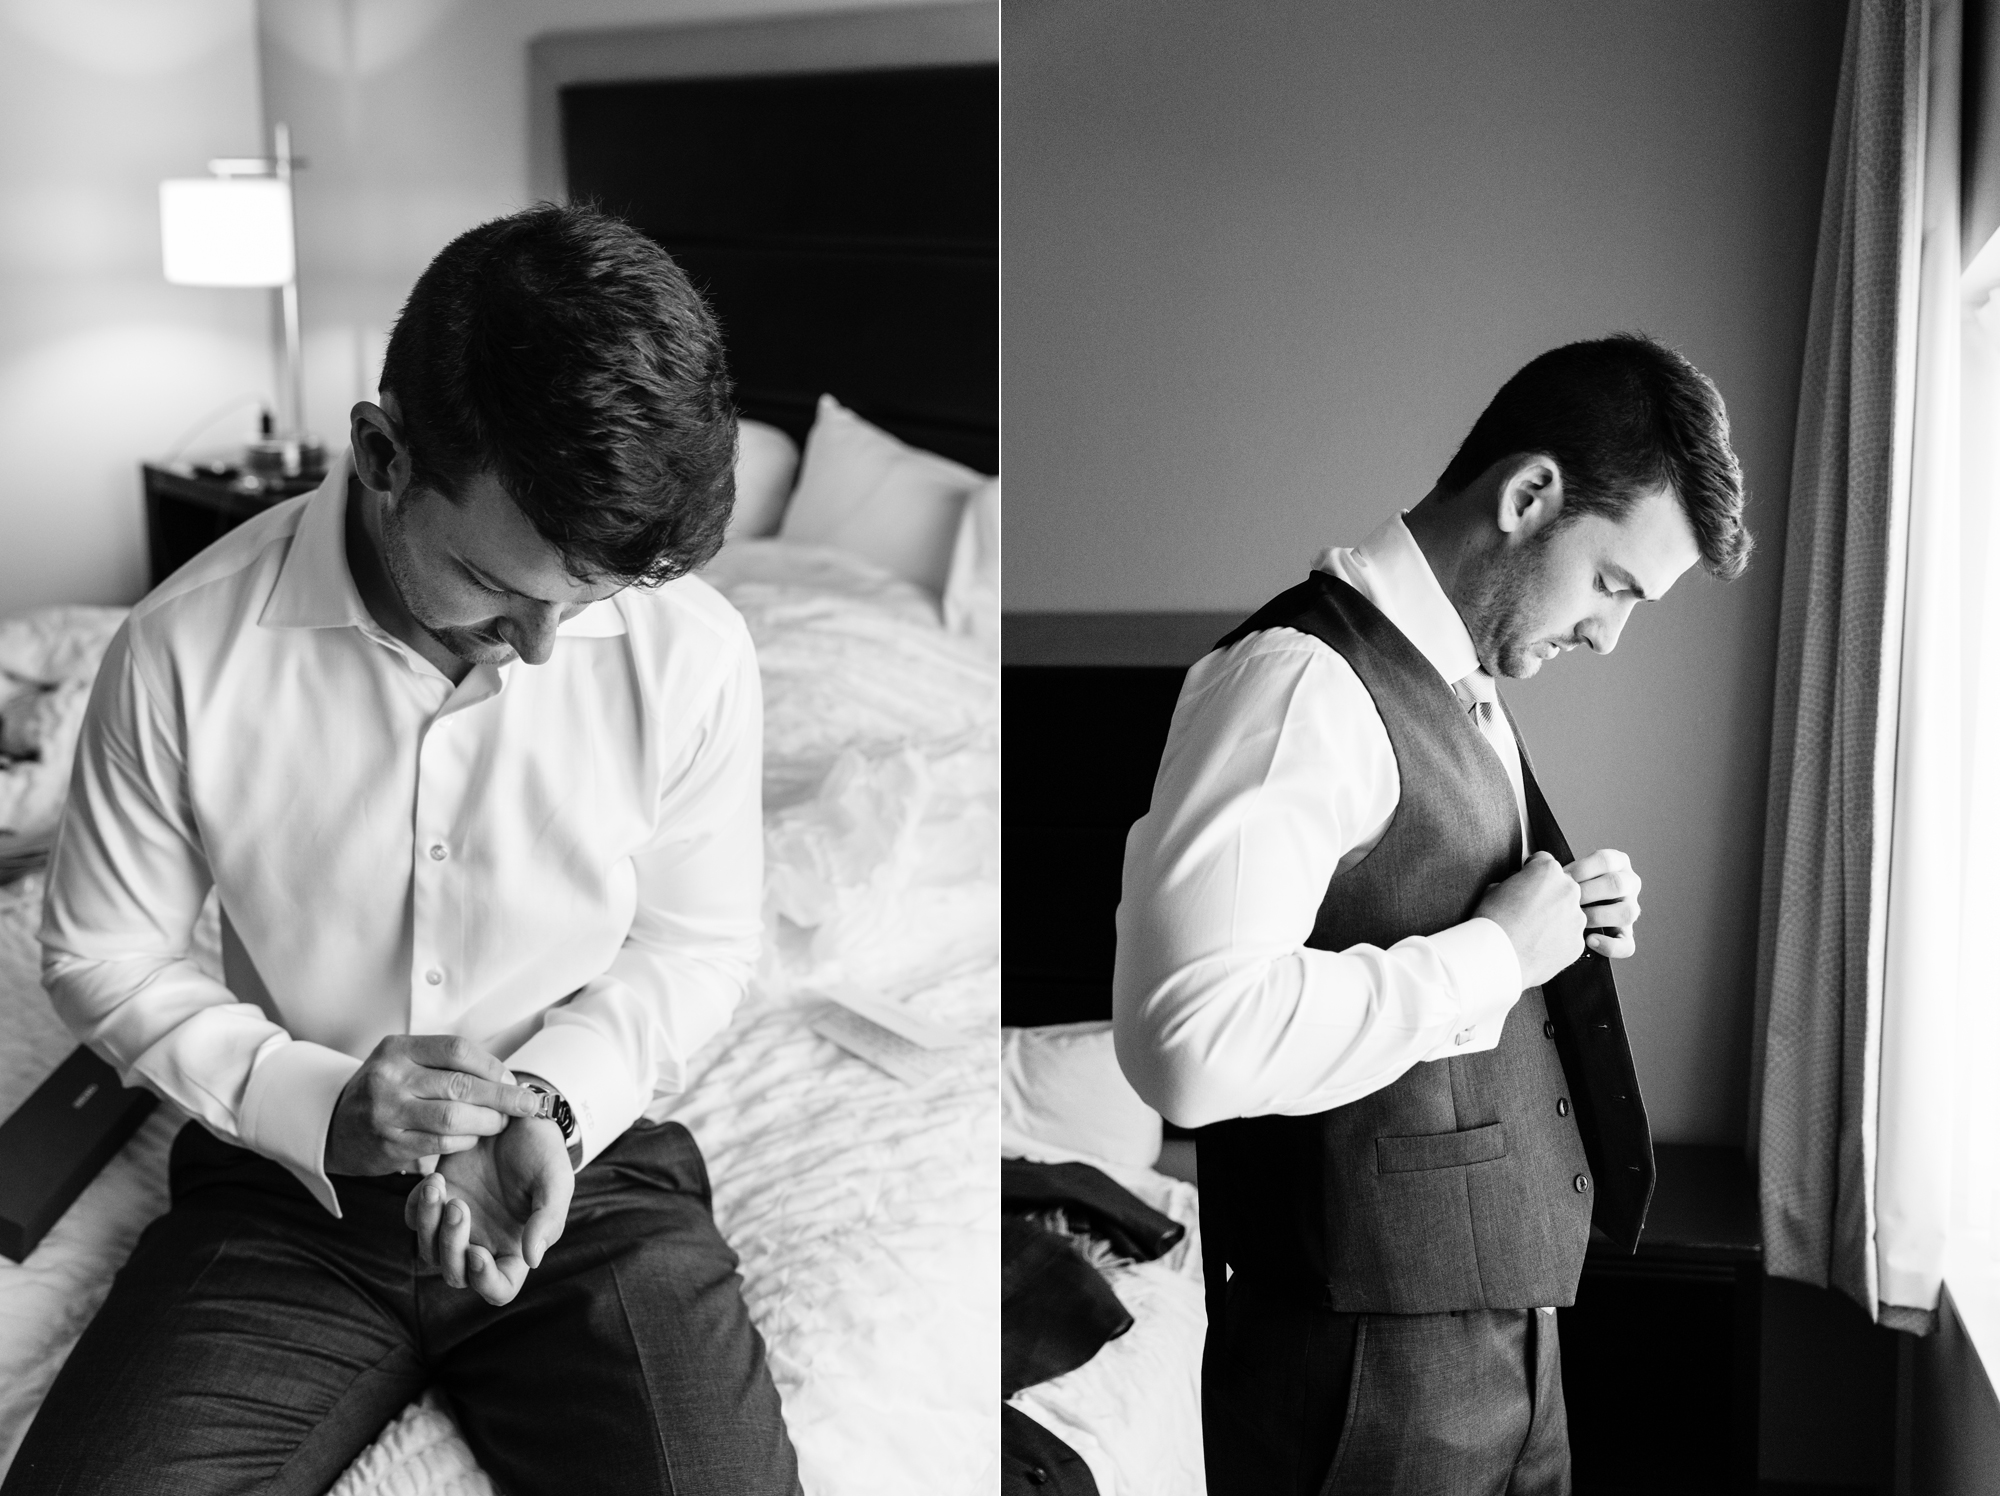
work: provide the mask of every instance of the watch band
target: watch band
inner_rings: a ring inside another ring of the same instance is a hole
[[[565,1143],[573,1169],[581,1165],[581,1146],[573,1109],[567,1099],[558,1090],[536,1077],[522,1075],[516,1077],[519,1084],[537,1094],[540,1102],[535,1118],[552,1121],[557,1125]]]

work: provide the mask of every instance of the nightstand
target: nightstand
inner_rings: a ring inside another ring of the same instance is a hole
[[[248,480],[188,462],[142,466],[150,567],[149,586],[156,586],[223,534],[284,499],[315,489],[323,479],[324,473],[304,474],[296,477]]]
[[[1717,1496],[1758,1490],[1762,1253],[1755,1182],[1741,1149],[1664,1144],[1656,1146],[1657,1186],[1637,1253],[1626,1256],[1594,1231],[1574,1306],[1559,1311],[1564,1382],[1577,1496]]]

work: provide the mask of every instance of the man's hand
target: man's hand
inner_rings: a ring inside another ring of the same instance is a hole
[[[1490,888],[1475,913],[1498,924],[1511,941],[1519,959],[1524,987],[1538,986],[1573,963],[1583,953],[1584,919],[1578,886],[1548,852],[1536,852],[1517,873]]]
[[[1632,928],[1641,913],[1637,898],[1642,884],[1625,853],[1607,848],[1592,853],[1570,864],[1564,871],[1578,884],[1580,902],[1586,915],[1586,947],[1605,957],[1622,958],[1631,956],[1636,949]]]
[[[451,1035],[391,1036],[384,1038],[343,1089],[328,1127],[323,1167],[331,1174],[379,1175],[397,1172],[424,1156],[460,1153],[502,1130],[511,1118],[531,1116],[540,1105],[534,1092],[509,1083],[509,1074],[500,1060],[472,1041]]]
[[[405,1222],[417,1233],[419,1253],[425,1261],[440,1264],[445,1281],[453,1287],[470,1287],[490,1304],[503,1305],[515,1298],[530,1269],[540,1266],[544,1254],[562,1235],[574,1187],[574,1176],[560,1128],[550,1120],[516,1118],[498,1135],[480,1138],[473,1148],[441,1158],[436,1172],[421,1182],[406,1199]]]

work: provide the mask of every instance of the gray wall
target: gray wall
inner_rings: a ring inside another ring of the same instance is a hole
[[[1717,381],[1730,405],[1762,549],[1748,577],[1727,587],[1697,575],[1640,615],[1611,659],[1570,657],[1509,693],[1573,844],[1627,849],[1646,878],[1640,952],[1620,972],[1655,1133],[1664,1141],[1739,1142],[1743,1135],[1773,646],[1794,407],[1844,12],[1837,0],[1675,0],[1145,5],[1005,0],[1004,53],[1006,602],[1009,613],[1248,609],[1301,576],[1319,545],[1359,540],[1385,513],[1421,498],[1494,388],[1528,357],[1559,342],[1635,327],[1675,343]]]
[[[249,397],[215,424],[198,450],[238,443],[255,428],[255,400],[271,390],[270,292],[170,286],[162,277],[157,184],[163,178],[203,176],[210,157],[258,154],[262,148],[251,0],[190,0],[147,6],[74,0],[11,0],[0,7],[0,452],[0,616],[53,603],[127,604],[144,592],[147,574],[139,463],[164,454],[219,407]]]

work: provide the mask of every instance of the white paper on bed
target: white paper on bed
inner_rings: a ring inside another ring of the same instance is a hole
[[[935,604],[914,587],[837,553],[770,541],[731,546],[710,574],[744,613],[758,644],[766,694],[766,791],[774,875],[791,890],[818,878],[820,922],[804,927],[773,908],[794,950],[772,956],[729,1028],[697,1058],[687,1091],[648,1110],[690,1126],[709,1164],[718,1224],[741,1258],[745,1298],[766,1345],[811,1496],[953,1496],[988,1489],[999,1462],[991,1377],[998,1360],[997,1059],[997,670],[939,627]],[[163,1106],[22,1267],[0,1264],[0,1471],[140,1229],[165,1207],[165,1150],[178,1121]],[[487,1496],[492,1490],[438,1401],[425,1397],[406,1410],[340,1479],[332,1496]],[[932,1083],[912,1090],[812,1033],[806,999],[811,988],[857,992],[934,1024],[974,1034]],[[40,881],[31,879],[0,904],[0,1098],[24,1096],[70,1047],[39,986],[33,936]],[[802,804],[833,820],[813,839],[785,811]],[[846,755],[870,793],[826,781]],[[828,909],[837,915],[835,938],[817,938]]]

